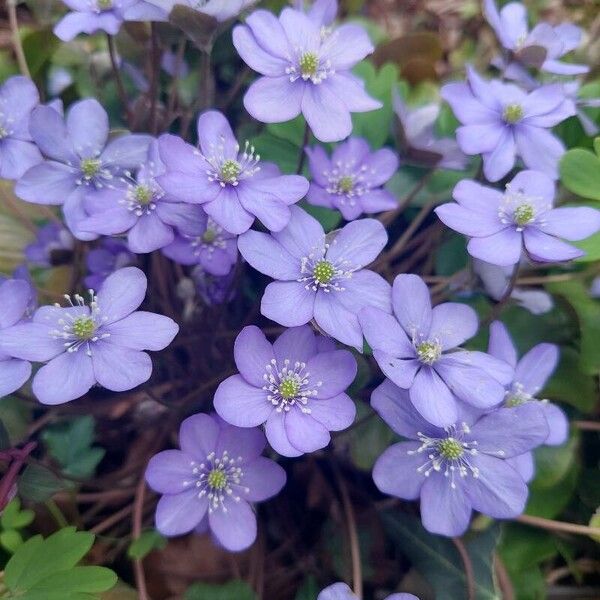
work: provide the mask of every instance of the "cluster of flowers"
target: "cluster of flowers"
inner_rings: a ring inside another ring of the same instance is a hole
[[[124,236],[126,241],[108,238],[88,254],[89,301],[76,295],[67,307],[43,306],[31,314],[32,288],[26,281],[14,279],[0,285],[0,394],[11,393],[30,377],[32,362],[46,363],[33,378],[33,391],[42,403],[57,404],[83,396],[95,383],[114,391],[128,390],[149,379],[153,365],[144,350],[162,350],[172,341],[179,327],[165,316],[137,310],[146,295],[146,277],[134,264],[135,255],[159,250],[177,263],[198,267],[200,276],[230,277],[239,253],[255,269],[272,279],[261,298],[261,314],[287,328],[272,344],[256,326],[245,327],[235,340],[234,357],[239,373],[220,383],[214,398],[215,415],[195,414],[181,424],[178,450],[162,451],[151,460],[146,473],[148,484],[161,495],[156,514],[157,529],[167,536],[210,530],[220,545],[234,552],[248,547],[256,538],[256,521],[251,504],[275,496],[285,484],[285,470],[261,454],[267,442],[281,456],[295,457],[326,447],[332,433],[349,427],[355,419],[355,405],[346,392],[356,375],[357,363],[351,351],[337,348],[334,340],[363,353],[365,338],[386,380],[372,392],[371,406],[404,441],[389,447],[376,463],[372,477],[381,492],[409,500],[420,499],[423,524],[432,532],[455,537],[467,530],[472,509],[497,518],[513,518],[523,511],[533,470],[532,449],[543,444],[562,444],[568,436],[568,421],[560,409],[537,396],[557,364],[558,349],[541,343],[519,360],[506,328],[499,322],[492,323],[488,353],[461,349],[478,331],[477,314],[468,305],[449,302],[433,307],[426,284],[417,275],[399,274],[391,284],[368,268],[389,241],[380,220],[358,217],[395,208],[397,200],[383,187],[398,169],[399,159],[390,149],[372,150],[364,139],[352,137],[351,113],[379,109],[351,68],[374,50],[365,29],[355,24],[334,25],[336,2],[319,0],[310,8],[284,8],[279,17],[258,9],[233,30],[233,42],[242,59],[261,76],[249,87],[243,102],[250,115],[262,122],[283,122],[302,114],[319,142],[340,142],[329,155],[320,144],[306,149],[310,176],[282,174],[276,165],[262,161],[250,141],[238,142],[225,116],[212,109],[198,116],[198,147],[174,135],[127,134],[109,138],[108,114],[95,99],[80,100],[63,115],[61,105],[41,105],[34,84],[23,76],[9,79],[0,89],[0,176],[16,181],[15,192],[23,201],[62,206],[67,230],[51,224],[28,250],[29,261],[48,266],[52,252],[71,250],[74,238],[88,242],[103,236]],[[498,13],[493,2],[486,2],[487,15],[507,53],[496,61],[506,80],[485,81],[470,67],[467,82],[447,84],[441,92],[461,123],[456,141],[434,139],[430,110],[411,128],[415,116],[396,98],[397,112],[413,145],[439,152],[446,167],[462,169],[469,155],[482,155],[485,179],[495,183],[512,171],[518,156],[526,167],[501,190],[463,179],[454,190],[455,201],[436,210],[444,224],[469,237],[468,250],[474,258],[503,267],[532,262],[569,261],[583,253],[562,240],[580,240],[600,230],[600,212],[586,207],[553,208],[557,163],[565,148],[549,129],[577,112],[576,102],[563,83],[541,84],[530,75],[533,65],[549,73],[580,74],[586,69],[557,60],[574,47],[579,34],[572,26],[538,26],[528,33],[523,6],[514,2]],[[173,3],[166,0],[128,1],[68,0],[72,12],[55,29],[62,40],[99,30],[115,34],[123,20],[164,20]],[[348,224],[327,235],[319,222],[296,204],[305,197],[312,204],[339,210]],[[248,3],[209,1],[202,9],[220,21],[232,17]],[[324,590],[319,598],[353,598],[344,583]],[[541,65],[527,63],[527,47],[545,48]]]

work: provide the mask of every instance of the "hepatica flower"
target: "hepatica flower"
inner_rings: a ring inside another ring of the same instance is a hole
[[[389,284],[379,275],[364,268],[376,258],[387,242],[387,234],[380,222],[373,219],[363,219],[349,223],[340,230],[326,237],[321,224],[298,207],[292,207],[292,217],[288,226],[283,230],[270,235],[250,230],[239,238],[238,247],[242,255],[254,268],[276,280],[266,287],[261,303],[261,314],[286,327],[304,325],[313,319],[323,331],[343,343],[362,351],[363,343],[362,333],[357,314],[364,306],[374,306],[386,312],[391,312]]]
[[[24,280],[10,279],[0,283],[0,335],[6,330],[23,321],[25,317],[34,293],[30,284]],[[31,364],[26,360],[13,357],[11,353],[0,349],[0,398],[17,390],[28,380],[31,373]]]
[[[308,200],[311,204],[339,210],[347,221],[357,219],[362,213],[374,213],[392,209],[398,205],[393,193],[381,188],[397,170],[399,161],[395,153],[388,149],[380,149],[372,153],[366,140],[353,137],[336,147],[330,159],[321,145],[306,149],[312,180],[308,193]]]
[[[269,11],[257,10],[248,17],[245,25],[236,27],[233,32],[233,42],[242,59],[262,76],[252,84],[244,98],[244,104],[249,113],[260,121],[270,123],[288,121],[302,113],[316,138],[325,142],[338,141],[348,136],[352,131],[351,113],[369,111],[380,108],[382,104],[369,96],[364,89],[363,82],[350,73],[354,65],[373,52],[373,46],[365,30],[354,23],[332,28],[323,28],[319,19],[313,19],[300,11],[285,7],[278,19]]]
[[[79,223],[81,230],[96,234],[107,235],[121,234],[127,232],[127,243],[130,250],[135,253],[148,253],[166,246],[175,240],[174,228],[180,226],[192,226],[196,222],[199,226],[204,213],[200,207],[175,201],[165,193],[157,182],[157,177],[164,172],[164,167],[158,154],[158,141],[153,141],[150,145],[146,159],[134,172],[127,171],[113,183],[99,190],[94,190],[84,200],[85,212],[90,215]]]
[[[39,96],[36,86],[29,78],[22,76],[14,76],[7,79],[0,87],[0,179],[18,179],[29,168],[42,161],[42,157],[29,132],[29,120],[31,112],[39,104]]]
[[[25,247],[24,252],[26,260],[31,265],[43,267],[49,267],[66,263],[70,261],[74,245],[74,241],[73,237],[68,230],[58,223],[53,220],[38,229],[35,241]]]
[[[408,500],[420,499],[422,521],[425,528],[433,533],[449,536],[461,536],[468,527],[472,509],[497,519],[514,518],[523,512],[528,494],[527,486],[522,476],[507,460],[525,453],[542,444],[548,435],[548,427],[542,411],[536,403],[527,403],[514,408],[499,408],[473,422],[460,419],[445,428],[434,427],[422,418],[409,401],[408,393],[387,380],[372,393],[371,405],[396,433],[409,440],[390,446],[378,459],[373,470],[373,478],[378,488],[384,493]]]
[[[576,114],[575,106],[572,100],[566,97],[561,84],[543,85],[529,93],[512,84],[503,83],[497,80],[485,81],[471,68],[467,68],[467,83],[449,83],[442,88],[442,97],[448,102],[462,126],[457,129],[457,140],[462,150],[469,155],[482,154],[485,177],[490,181],[499,181],[513,168],[517,156],[521,157],[527,168],[541,170],[554,179],[558,179],[558,161],[565,151],[563,143],[548,130],[567,118]]]
[[[108,277],[97,294],[90,290],[88,303],[82,296],[77,295],[70,299],[70,306],[42,306],[34,314],[31,322],[19,323],[0,332],[0,351],[20,359],[47,363],[34,375],[33,392],[41,403],[53,405],[68,402],[85,394],[96,383],[112,391],[126,391],[148,380],[152,371],[151,358],[142,350],[162,350],[171,342],[178,330],[177,324],[169,318],[158,314],[136,310],[144,299],[147,285],[146,278],[142,271],[133,266],[119,270]]]
[[[514,265],[520,261],[523,249],[531,260],[538,262],[554,262],[567,261],[585,255],[583,251],[566,243],[562,239],[573,241],[584,239],[600,230],[600,212],[590,207],[567,207],[553,208],[555,184],[546,174],[536,171],[522,171],[516,175],[503,192],[482,185],[472,180],[463,180],[454,187],[453,196],[457,203],[447,203],[434,211],[447,226],[471,238],[467,247],[469,254],[486,262],[501,266]]]
[[[418,412],[429,422],[439,427],[449,426],[457,421],[459,414],[459,400],[481,410],[497,406],[504,398],[504,385],[510,381],[512,370],[509,365],[482,352],[459,350],[458,346],[476,334],[478,326],[477,314],[470,306],[457,303],[445,303],[432,308],[427,286],[419,276],[404,274],[396,277],[393,286],[392,297],[394,316],[372,307],[363,309],[359,316],[366,340],[372,348],[374,357],[384,374],[397,385],[408,390],[407,396]]]
[[[348,585],[342,582],[338,582],[327,587],[320,592],[316,600],[358,600],[358,598],[352,591]],[[384,600],[420,600],[412,594],[406,593],[395,593],[386,597]]]
[[[330,432],[345,429],[353,422],[356,410],[353,402],[344,392],[355,378],[357,369],[356,361],[348,350],[336,350],[330,341],[314,334],[309,326],[288,329],[271,345],[257,326],[248,326],[241,331],[236,340],[234,350],[235,361],[240,373],[230,377],[220,384],[214,399],[215,410],[224,420],[239,427],[254,427],[264,423],[267,440],[277,452],[285,456],[296,456],[326,447],[330,440]]]
[[[30,121],[30,132],[35,142],[46,158],[44,162],[29,169],[17,183],[14,191],[21,199],[38,204],[63,205],[66,224],[77,239],[88,240],[95,239],[96,235],[81,230],[79,226],[82,219],[87,217],[84,206],[84,200],[86,195],[113,185],[124,173],[136,169],[146,159],[151,136],[136,134],[122,135],[108,142],[109,126],[107,113],[95,99],[84,99],[72,105],[64,119],[55,109],[40,105],[33,111]]]
[[[257,530],[256,516],[250,503],[263,501],[277,494],[285,484],[286,478],[285,472],[277,463],[260,455],[265,445],[264,434],[256,428],[242,429],[223,423],[220,419],[204,414],[197,414],[183,420],[179,432],[180,450],[162,451],[151,459],[146,470],[146,481],[151,488],[162,495],[156,508],[156,527],[164,536],[178,536],[195,530],[204,531],[208,527],[218,542],[226,549],[232,551],[243,551],[255,541]]]
[[[141,0],[62,0],[74,12],[70,12],[60,20],[54,28],[55,35],[65,42],[73,40],[79,33],[93,34],[101,30],[112,35],[116,35],[124,21],[167,21],[167,14],[152,3]]]
[[[205,304],[211,306],[222,304],[230,301],[235,295],[237,290],[233,284],[234,283],[235,271],[231,270],[226,276],[216,276],[209,273],[204,270],[201,265],[197,265],[191,271],[190,276],[195,286],[195,290]]]
[[[559,61],[562,57],[578,47],[581,43],[582,29],[570,23],[565,23],[555,26],[545,23],[539,23],[529,32],[526,7],[521,2],[509,2],[499,12],[495,0],[484,0],[484,15],[496,34],[504,49],[510,52],[509,59],[504,63],[505,75],[509,76],[518,66],[529,67],[538,67],[542,71],[549,73],[561,75],[576,75],[588,73],[589,67],[583,65],[566,63]]]
[[[168,15],[176,5],[183,5],[215,18],[218,22],[222,22],[236,16],[246,8],[254,4],[256,0],[147,0],[147,2],[161,9]]]
[[[237,236],[226,231],[209,217],[201,210],[195,223],[191,221],[185,224],[181,224],[175,236],[174,241],[163,249],[163,254],[178,263],[186,265],[200,265],[207,273],[217,276],[227,275],[235,264],[237,259]]]
[[[289,206],[303,198],[308,189],[308,181],[303,177],[295,175],[282,175],[273,163],[261,163],[260,157],[249,142],[239,145],[225,117],[218,111],[208,111],[199,116],[198,123],[199,150],[174,135],[163,135],[159,140],[160,154],[168,172],[158,178],[158,182],[167,194],[181,201],[202,205],[206,213],[226,231],[235,234],[246,232],[257,217],[270,231],[279,231],[287,225],[290,217]]]
[[[105,279],[114,272],[122,268],[135,265],[136,258],[134,254],[130,252],[124,240],[112,238],[102,238],[98,246],[88,251],[86,258],[86,264],[88,272],[84,279],[84,283],[88,287],[96,290],[100,288]]]

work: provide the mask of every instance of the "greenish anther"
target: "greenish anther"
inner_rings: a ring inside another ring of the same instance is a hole
[[[529,204],[522,204],[515,209],[513,215],[514,220],[517,225],[522,226],[526,225],[534,219],[535,213],[533,206]]]
[[[7,129],[1,125],[0,126],[0,139],[7,137],[8,133]]]
[[[282,380],[279,386],[279,392],[284,399],[288,400],[297,396],[299,391],[299,384],[297,380],[293,378],[287,378]]]
[[[220,171],[220,177],[221,181],[228,183],[232,183],[236,182],[242,170],[240,164],[236,161],[232,159],[227,159],[222,165]]]
[[[207,244],[210,244],[214,242],[217,236],[216,232],[212,229],[207,229],[202,235],[202,241]]]
[[[75,319],[72,324],[72,331],[74,335],[78,338],[82,340],[86,340],[91,338],[94,333],[96,329],[96,325],[94,321],[91,317],[83,316]]]
[[[138,203],[142,205],[146,205],[150,203],[153,198],[153,193],[151,189],[147,186],[143,185],[138,185],[135,189],[134,194],[135,198]]]
[[[523,115],[523,109],[521,105],[516,103],[508,105],[504,108],[503,117],[506,122],[510,124],[516,123],[522,119]]]
[[[101,161],[99,159],[88,158],[81,160],[80,167],[82,172],[85,179],[91,179],[97,174],[100,169],[101,165]]]
[[[319,59],[316,53],[308,51],[302,54],[299,63],[300,69],[303,77],[307,78],[314,77],[317,73],[318,68],[319,64]]]
[[[111,8],[112,8],[112,0],[97,0],[97,5],[100,10],[107,10]]]
[[[439,442],[438,448],[440,455],[448,460],[457,460],[462,456],[464,452],[464,448],[461,443],[457,440],[453,438],[448,438]]]
[[[317,263],[314,268],[313,273],[314,278],[317,283],[321,284],[325,284],[329,283],[335,273],[335,269],[333,265],[328,261],[322,260]]]
[[[225,472],[221,469],[214,469],[208,474],[207,481],[209,486],[214,489],[219,490],[223,490],[227,485],[227,476]]]
[[[419,344],[416,349],[418,357],[420,361],[426,364],[432,364],[440,357],[441,353],[441,347],[438,343],[430,341],[426,341]]]
[[[505,402],[505,406],[508,407],[514,407],[522,405],[526,400],[524,397],[518,394],[514,394],[516,395],[509,396]]]
[[[353,190],[354,182],[354,178],[349,175],[340,178],[338,185],[340,191],[345,194],[349,193]]]

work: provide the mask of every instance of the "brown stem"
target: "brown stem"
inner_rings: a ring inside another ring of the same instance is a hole
[[[475,600],[475,581],[472,563],[465,546],[461,538],[455,537],[452,540],[460,555],[464,567],[467,587],[467,600]]]
[[[501,297],[495,305],[484,323],[484,326],[489,324],[497,319],[510,299],[515,287],[518,278],[519,268],[519,262],[514,267],[514,268],[505,290]]]
[[[590,536],[591,535],[600,536],[600,528],[558,521],[530,515],[522,515],[516,518],[520,522],[532,526],[552,531]]]
[[[13,48],[21,74],[31,79],[31,74],[28,67],[21,40],[19,30],[16,8],[16,0],[7,0],[7,8]]]
[[[133,540],[137,540],[140,536],[142,532],[142,521],[145,490],[146,485],[143,473],[136,490],[135,498],[133,506],[133,511],[132,532]],[[134,559],[134,573],[139,600],[149,600],[146,584],[143,563],[141,559]]]
[[[106,36],[111,65],[117,88],[117,91],[122,105],[126,113],[126,119],[130,127],[131,125],[133,116],[130,108],[129,103],[123,82],[117,62],[117,52],[114,37],[107,33]]]
[[[299,152],[298,162],[296,172],[298,174],[302,174],[303,169],[306,156],[305,148],[308,143],[310,134],[310,129],[308,123],[306,123],[305,126],[302,144],[301,144]]]
[[[504,564],[499,555],[495,552],[494,557],[494,569],[502,595],[502,600],[515,600],[514,589],[508,573]]]
[[[583,431],[596,431],[596,432],[600,431],[600,422],[594,421],[577,420],[572,422],[575,427]]]
[[[160,49],[156,24],[151,21],[151,77],[149,90],[150,102],[150,130],[152,134],[156,135],[157,131],[158,105],[158,86],[160,71]]]

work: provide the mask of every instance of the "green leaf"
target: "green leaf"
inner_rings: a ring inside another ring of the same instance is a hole
[[[8,432],[5,427],[2,421],[0,419],[0,450],[5,450],[11,446]]]
[[[315,600],[321,590],[314,576],[309,576],[298,591],[294,599],[295,600]]]
[[[556,485],[566,477],[568,473],[572,468],[577,457],[577,451],[579,444],[579,436],[573,435],[566,444],[559,446],[542,446],[535,450],[536,475],[532,485],[539,489],[552,487]]]
[[[267,125],[266,129],[275,136],[279,138],[287,141],[299,148],[303,145],[304,136],[305,134],[306,122],[301,115],[292,120],[282,123],[275,123]]]
[[[159,532],[154,529],[142,532],[139,538],[133,541],[129,547],[127,553],[129,558],[134,559],[142,559],[153,550],[157,549],[161,549],[166,546],[167,540]]]
[[[0,517],[0,523],[3,529],[18,529],[28,526],[33,520],[35,515],[33,511],[29,510],[21,510],[21,504],[19,498],[15,496],[4,509]]]
[[[14,529],[10,529],[0,532],[0,545],[12,554],[23,544],[23,538],[20,532]]]
[[[453,600],[466,597],[467,581],[461,558],[452,540],[431,534],[424,529],[419,519],[406,514],[385,512],[382,516],[387,533],[395,543],[398,550],[409,558],[414,566],[433,588],[436,600]],[[473,566],[476,600],[498,600],[498,595],[494,587],[492,556],[500,534],[500,526],[496,524],[464,542]]]
[[[593,142],[594,149],[599,158],[600,156],[600,137],[596,137]]]
[[[107,568],[98,566],[76,566],[68,570],[56,572],[49,575],[33,586],[29,591],[39,591],[46,590],[51,591],[59,589],[65,593],[81,592],[88,593],[97,593],[109,590],[117,583],[117,575],[111,570]]]
[[[600,158],[590,151],[579,148],[575,148],[565,153],[560,162],[560,170],[561,180],[565,187],[581,197],[600,201]]]
[[[526,571],[557,555],[557,550],[553,536],[548,532],[515,523],[508,523],[504,529],[499,546],[499,553],[510,574]]]
[[[598,508],[592,516],[589,522],[589,526],[595,528],[600,528],[600,508]],[[596,541],[600,543],[600,536],[596,535],[591,535],[590,537]]]
[[[597,233],[583,240],[573,242],[573,245],[585,252],[585,255],[575,259],[575,262],[582,263],[595,262],[600,260],[600,233]]]
[[[335,229],[340,223],[342,218],[340,212],[336,210],[332,210],[325,207],[315,206],[303,202],[301,207],[309,214],[319,221],[326,233]]]
[[[186,590],[183,600],[256,600],[256,595],[246,582],[235,580],[221,585],[217,585],[201,583],[196,583]]]
[[[288,140],[278,137],[268,131],[266,131],[253,139],[253,143],[262,160],[273,162],[285,173],[295,173],[299,160],[300,148]]]
[[[39,465],[29,464],[25,469],[18,481],[18,487],[20,495],[24,498],[34,502],[42,502],[48,499],[55,493],[65,487],[63,482],[47,468]]]
[[[363,421],[361,424],[357,425],[345,435],[349,440],[351,457],[354,464],[360,469],[367,471],[371,470],[376,460],[387,447],[391,444],[394,439],[394,433],[385,422],[376,415],[372,409],[362,402],[356,402],[357,408],[357,412],[356,421]]]
[[[92,416],[83,416],[49,427],[43,432],[42,437],[51,455],[57,460],[65,474],[75,477],[82,478],[90,477],[103,457],[105,452],[102,448],[92,447],[94,439],[94,430],[95,424]]]

